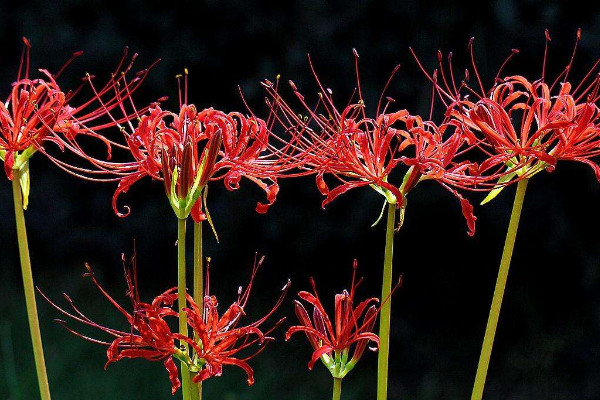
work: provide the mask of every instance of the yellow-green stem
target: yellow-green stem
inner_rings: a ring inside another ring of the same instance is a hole
[[[333,393],[332,400],[340,400],[341,398],[341,387],[342,379],[340,378],[333,378]]]
[[[202,222],[194,223],[194,295],[193,297],[200,310],[203,310],[204,283],[203,272],[203,251],[202,228]]]
[[[202,222],[194,223],[194,276],[193,289],[194,293],[193,297],[195,302],[203,314],[204,281],[203,276],[203,252],[202,245],[203,247],[202,232]],[[202,382],[196,383],[197,390],[193,392],[195,393],[194,400],[202,400]],[[198,341],[199,339],[196,335],[194,340]]]
[[[30,259],[23,206],[23,202],[20,181],[20,172],[15,169],[12,184],[17,233],[21,267],[28,319],[38,382],[41,400],[50,400],[51,398],[45,362],[35,296],[35,292]]]
[[[377,394],[377,400],[387,400],[388,370],[390,333],[391,305],[391,300],[390,295],[392,287],[392,272],[393,244],[395,223],[396,205],[388,202],[385,250],[381,300],[383,303],[380,313],[380,324],[379,333],[380,343],[378,361]]]
[[[188,333],[186,316],[182,309],[186,306],[186,259],[185,254],[186,226],[186,219],[178,219],[178,238],[177,242],[178,258],[178,298],[179,320],[179,333],[186,336]],[[183,400],[191,400],[191,379],[190,374],[186,365],[183,363],[181,364],[182,390]],[[188,347],[186,343],[182,341],[180,344],[184,352],[188,353]]]
[[[474,385],[471,400],[481,400],[482,398],[493,345],[495,335],[498,322],[508,274],[516,237],[528,179],[522,179],[518,183],[509,224],[500,266],[493,297],[480,356]]]

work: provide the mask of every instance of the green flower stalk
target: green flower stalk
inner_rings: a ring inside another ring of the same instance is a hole
[[[194,279],[193,286],[193,298],[201,315],[200,317],[203,318],[204,308],[204,285],[203,262],[203,249],[202,226],[202,221],[194,223],[194,266],[193,275]],[[195,399],[200,400],[202,399],[202,380],[196,384],[197,389],[195,392]],[[195,341],[198,342],[199,338],[197,334],[195,334]]]
[[[35,291],[30,259],[24,213],[25,204],[23,194],[24,191],[29,189],[22,186],[23,176],[27,174],[28,168],[23,166],[13,172],[14,176],[12,182],[14,206],[19,250],[27,313],[33,350],[40,395],[42,400],[50,400],[51,398],[46,368],[38,315],[35,295]],[[28,161],[24,163],[28,166]]]
[[[498,323],[510,265],[514,248],[517,232],[527,186],[528,179],[522,179],[518,183],[505,242],[504,248],[501,261],[485,333],[472,394],[472,400],[476,400],[482,398],[496,331]]]
[[[179,332],[182,335],[187,337],[188,331],[187,316],[183,309],[187,306],[186,263],[185,247],[186,235],[186,219],[178,219],[177,259],[178,271],[178,281],[177,290],[178,294]],[[191,381],[191,377],[186,363],[181,363],[182,390],[183,400],[192,400],[192,393],[193,389]],[[188,354],[188,345],[184,340],[179,343],[184,354]]]
[[[377,399],[387,399],[388,375],[389,352],[391,317],[391,299],[382,305],[380,315],[380,326],[379,330],[380,344],[378,359]],[[392,272],[393,250],[395,223],[396,205],[392,203],[388,203],[384,260],[383,276],[382,291],[381,298],[385,299],[389,297],[392,289]]]
[[[334,383],[333,384],[333,391],[332,400],[340,400],[341,398],[341,391],[342,379],[340,378],[333,378]]]

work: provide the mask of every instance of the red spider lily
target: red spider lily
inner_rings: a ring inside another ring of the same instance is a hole
[[[436,180],[459,198],[469,229],[469,234],[474,234],[475,222],[472,206],[455,189],[474,189],[482,182],[473,172],[478,168],[472,162],[456,160],[472,147],[465,138],[460,124],[446,121],[439,126],[430,121],[424,122],[420,117],[411,115],[405,110],[386,112],[393,99],[386,97],[386,103],[382,108],[385,92],[398,68],[394,70],[385,87],[378,104],[374,119],[366,116],[358,75],[358,55],[355,51],[355,63],[357,72],[358,102],[352,102],[339,112],[335,105],[331,89],[325,89],[310,62],[311,70],[320,89],[319,101],[315,107],[309,106],[294,83],[289,82],[307,117],[303,117],[290,106],[279,94],[276,86],[269,82],[264,84],[272,101],[272,107],[279,122],[289,131],[295,131],[302,137],[297,146],[302,149],[304,167],[316,174],[317,187],[325,197],[323,207],[352,188],[370,186],[385,197],[388,202],[404,208],[406,195],[422,180]],[[390,176],[399,169],[399,163],[410,167],[401,185],[395,185],[388,181]],[[325,180],[326,174],[340,181],[332,190]],[[414,155],[409,154],[414,148]]]
[[[320,100],[315,107],[308,105],[294,83],[290,80],[290,85],[295,95],[300,102],[303,113],[308,115],[304,117],[288,104],[279,94],[276,86],[265,80],[264,85],[271,100],[270,104],[277,121],[288,131],[303,137],[297,144],[301,151],[304,163],[303,167],[316,173],[317,187],[326,198],[323,202],[323,207],[352,188],[370,186],[386,197],[390,202],[402,204],[403,196],[399,189],[387,181],[391,172],[399,162],[397,155],[402,149],[394,124],[408,114],[405,110],[390,114],[380,113],[378,108],[376,118],[367,118],[364,111],[364,103],[361,96],[358,102],[347,105],[342,111],[338,111],[334,103],[331,90],[324,87],[317,75],[309,58],[309,63],[314,77],[320,89],[319,96]],[[323,178],[325,174],[333,176],[341,183],[331,190]]]
[[[600,167],[590,159],[600,154],[600,121],[597,103],[600,98],[598,91],[600,83],[599,69],[600,60],[596,61],[584,78],[575,87],[568,79],[582,32],[577,31],[577,40],[573,54],[567,66],[551,84],[545,81],[546,62],[550,37],[546,30],[546,45],[541,78],[531,81],[522,76],[500,77],[503,67],[518,50],[513,50],[498,72],[493,86],[489,91],[485,91],[474,60],[472,39],[470,45],[472,64],[480,90],[480,94],[463,82],[458,91],[453,81],[452,86],[444,78],[443,85],[435,83],[440,97],[448,103],[450,117],[463,126],[466,134],[486,153],[486,168],[504,167],[504,174],[498,181],[496,189],[484,201],[490,201],[500,190],[514,179],[528,178],[545,169],[552,171],[559,160],[580,161],[592,167],[600,181]],[[476,100],[469,100],[460,94],[460,90],[466,90],[475,96]]]
[[[178,313],[171,308],[177,299],[176,288],[171,289],[158,296],[150,303],[144,303],[140,301],[138,292],[135,262],[134,258],[133,269],[127,269],[125,274],[128,288],[127,294],[131,301],[133,311],[129,312],[116,302],[98,282],[90,266],[86,264],[87,272],[84,276],[89,277],[97,288],[106,298],[126,319],[131,328],[128,332],[106,327],[95,322],[83,314],[75,305],[68,295],[63,295],[73,311],[67,311],[53,302],[42,292],[38,290],[45,299],[58,311],[73,320],[100,330],[115,338],[110,342],[102,341],[84,335],[74,330],[67,325],[66,321],[56,320],[68,330],[75,335],[91,342],[108,346],[106,368],[112,363],[127,358],[141,358],[151,361],[162,361],[168,373],[172,386],[173,395],[180,386],[177,368],[172,357],[183,357],[183,353],[177,346],[175,340],[190,342],[189,338],[171,331],[165,317],[177,317]]]
[[[222,375],[223,365],[233,365],[243,369],[246,373],[248,385],[252,385],[254,381],[253,371],[247,361],[265,350],[267,343],[275,339],[267,336],[285,320],[285,318],[278,321],[275,325],[264,332],[260,328],[267,320],[281,305],[290,285],[289,280],[283,288],[280,296],[273,308],[266,315],[252,323],[240,327],[240,321],[246,313],[246,304],[249,298],[255,276],[263,261],[263,256],[254,266],[249,284],[245,290],[240,287],[238,293],[238,298],[223,314],[219,315],[217,298],[209,293],[208,280],[203,305],[203,310],[188,296],[189,307],[184,309],[189,323],[195,333],[196,341],[192,346],[195,353],[193,358],[196,363],[190,370],[197,373],[193,380],[195,382],[200,382],[212,377]],[[252,353],[241,358],[237,354],[256,344],[261,346]]]
[[[270,185],[263,180],[269,178],[249,175],[250,171],[246,166],[258,158],[267,134],[264,121],[253,117],[246,117],[237,113],[228,114],[212,109],[207,109],[197,112],[194,105],[182,105],[179,115],[156,108],[150,110],[150,114],[142,117],[139,125],[127,139],[130,151],[137,161],[126,168],[131,168],[131,172],[120,180],[118,188],[113,198],[113,206],[118,215],[123,216],[128,215],[129,209],[124,213],[117,212],[116,203],[119,195],[125,192],[138,180],[145,176],[164,180],[167,195],[179,218],[184,218],[191,213],[196,221],[206,219],[200,198],[209,180],[223,179],[228,190],[238,189],[240,177],[244,176],[256,183],[267,193],[268,204],[258,203],[257,211],[264,212],[275,199],[278,187],[274,180]]]
[[[212,173],[221,142],[221,134],[226,116],[220,112],[210,109],[197,113],[195,106],[183,105],[179,114],[164,111],[159,107],[151,108],[148,114],[141,117],[139,124],[133,133],[127,137],[128,148],[136,161],[122,166],[121,170],[129,170],[125,176],[120,179],[118,188],[113,197],[113,207],[120,216],[128,215],[128,207],[125,213],[119,213],[116,207],[118,196],[126,191],[138,180],[145,176],[163,180],[166,193],[176,214],[181,218],[187,217]]]
[[[5,171],[9,179],[13,179],[13,168],[18,168],[40,147],[42,142],[46,140],[57,140],[52,135],[55,130],[63,130],[69,111],[65,95],[58,86],[52,74],[45,70],[39,70],[46,79],[29,79],[29,62],[30,44],[27,39],[23,38],[24,46],[16,81],[12,86],[11,93],[5,104],[0,104],[0,156],[4,162]],[[75,53],[67,65],[81,53]]]
[[[314,351],[307,367],[312,370],[315,363],[320,359],[329,370],[334,378],[343,378],[353,369],[370,342],[376,346],[370,349],[376,351],[379,345],[379,337],[372,332],[380,309],[376,305],[380,300],[376,298],[369,298],[354,306],[355,292],[363,279],[356,281],[357,260],[353,265],[353,273],[350,292],[346,290],[335,296],[335,316],[333,322],[329,317],[318,296],[314,279],[311,278],[312,293],[304,291],[299,292],[299,297],[313,307],[312,319],[303,304],[295,300],[295,311],[301,325],[290,327],[286,334],[286,341],[295,333],[304,331]],[[391,293],[401,286],[401,279]]]
[[[205,206],[206,188],[209,181],[223,180],[227,190],[236,190],[242,177],[256,183],[267,195],[267,203],[258,203],[256,211],[263,214],[275,200],[279,189],[277,178],[283,175],[283,171],[291,169],[294,159],[288,146],[278,149],[269,142],[270,132],[265,121],[252,115],[246,116],[237,112],[226,113],[210,108],[199,111],[187,101],[187,73],[186,69],[184,88],[180,93],[180,112],[174,113],[153,105],[146,113],[137,113],[140,122],[135,127],[131,123],[124,127],[115,119],[125,137],[126,145],[119,145],[133,156],[133,161],[121,163],[97,159],[88,155],[87,159],[94,165],[94,169],[86,171],[86,178],[94,180],[118,180],[119,184],[113,198],[113,207],[118,216],[127,216],[130,211],[126,205],[124,213],[117,209],[118,198],[140,179],[147,176],[164,182],[167,195],[178,217],[183,219],[191,213],[196,222],[209,218]],[[94,174],[105,174],[113,177],[105,179],[96,179]]]
[[[241,318],[245,315],[246,304],[249,298],[254,278],[264,258],[255,263],[250,282],[245,290],[239,289],[238,299],[220,317],[218,311],[218,302],[215,296],[209,294],[209,279],[207,274],[206,294],[202,312],[190,295],[186,296],[189,307],[184,308],[189,326],[193,329],[194,339],[172,331],[166,319],[172,316],[175,320],[179,315],[174,305],[178,298],[177,288],[170,289],[158,296],[150,303],[144,303],[140,301],[138,290],[135,256],[132,269],[126,269],[127,294],[131,301],[133,312],[128,312],[99,284],[91,268],[86,265],[88,271],[84,276],[90,277],[93,283],[106,298],[125,318],[130,327],[129,331],[113,329],[95,322],[83,314],[75,305],[68,295],[64,296],[72,310],[68,311],[50,300],[45,294],[38,289],[40,293],[56,310],[73,320],[100,330],[115,338],[110,342],[92,338],[71,329],[64,320],[55,320],[72,333],[88,341],[107,346],[107,361],[105,368],[112,363],[128,358],[141,358],[151,361],[162,361],[167,371],[172,385],[172,395],[181,386],[176,365],[173,358],[185,363],[189,371],[196,374],[193,382],[199,382],[214,376],[221,376],[224,365],[234,365],[240,367],[247,373],[249,386],[254,382],[253,371],[247,361],[262,352],[273,338],[268,335],[285,320],[283,318],[265,332],[261,331],[261,327],[280,306],[289,287],[289,282],[285,285],[279,298],[271,311],[261,318],[245,326],[239,326]],[[258,344],[260,349],[241,358],[237,354],[253,346]],[[188,344],[191,353],[188,353],[177,345],[177,341]]]
[[[113,123],[98,122],[106,113],[106,109],[112,109],[134,92],[144,79],[148,70],[140,72],[137,78],[123,86],[123,76],[131,69],[134,58],[127,67],[124,63],[127,58],[127,51],[114,72],[122,77],[114,79],[97,93],[92,100],[86,101],[79,105],[73,104],[75,96],[79,93],[81,88],[71,92],[64,92],[55,81],[70,63],[84,53],[77,52],[61,67],[58,73],[53,74],[43,68],[39,70],[43,78],[33,79],[29,77],[30,63],[30,42],[23,37],[24,47],[21,62],[17,75],[17,81],[13,84],[10,96],[4,104],[0,104],[0,158],[3,162],[7,177],[12,180],[14,170],[21,169],[24,173],[23,178],[24,207],[26,208],[29,188],[28,179],[28,160],[35,152],[40,151],[61,168],[65,169],[65,163],[48,154],[44,146],[45,142],[52,142],[62,149],[67,148],[79,154],[75,138],[80,135],[92,136],[109,145],[109,141],[95,132],[113,125]],[[94,99],[100,99],[103,106],[94,107]],[[116,90],[116,95],[110,95],[112,90]]]

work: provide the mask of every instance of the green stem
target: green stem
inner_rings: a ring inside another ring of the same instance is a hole
[[[194,223],[194,280],[193,284],[194,292],[193,298],[198,307],[203,314],[204,287],[203,266],[203,251],[202,228],[202,222]],[[202,382],[196,383],[197,391],[195,391],[194,400],[202,400]],[[199,339],[196,334],[195,339],[197,343]]]
[[[340,378],[333,378],[334,383],[333,386],[333,393],[332,400],[340,400],[341,398],[341,387],[342,379]]]
[[[396,205],[388,202],[385,250],[383,276],[382,291],[381,300],[383,303],[380,313],[380,324],[379,333],[380,343],[378,359],[377,398],[377,400],[387,400],[388,370],[390,333],[391,305],[390,295],[392,287],[392,272],[393,244],[395,223]]]
[[[193,298],[200,310],[203,310],[204,284],[203,269],[203,251],[202,228],[202,222],[194,223],[194,294]]]
[[[498,322],[508,274],[516,237],[526,189],[527,187],[528,179],[522,179],[518,183],[509,224],[503,252],[487,324],[479,361],[474,385],[471,400],[481,400],[482,398],[493,345],[495,335]]]
[[[177,243],[178,255],[178,297],[179,319],[179,333],[186,336],[188,333],[186,316],[183,309],[186,305],[186,259],[185,254],[186,226],[186,219],[178,219],[178,239]],[[181,366],[182,388],[183,400],[191,400],[191,379],[190,374],[186,365],[182,362]],[[185,353],[188,354],[188,347],[186,343],[181,340],[180,345]]]
[[[14,170],[14,176],[12,182],[14,204],[18,242],[26,305],[31,337],[40,394],[42,400],[50,400],[51,398],[45,363],[38,316],[35,295],[28,244],[23,206],[23,201],[20,180],[21,174],[18,170]]]

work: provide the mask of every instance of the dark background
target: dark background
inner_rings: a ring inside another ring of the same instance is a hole
[[[370,111],[395,64],[404,65],[389,91],[401,107],[427,115],[431,89],[407,52],[412,45],[429,68],[433,66],[436,49],[455,52],[458,66],[465,61],[468,38],[475,35],[478,64],[488,83],[512,47],[522,51],[506,72],[537,78],[541,71],[545,28],[549,28],[553,37],[548,70],[557,73],[568,61],[578,26],[584,31],[573,76],[581,76],[600,54],[600,13],[572,2],[504,1],[469,3],[373,1],[292,1],[274,5],[263,2],[214,0],[189,2],[112,1],[108,2],[0,2],[0,80],[3,96],[7,96],[18,65],[22,34],[32,40],[32,65],[56,70],[75,50],[87,52],[60,81],[68,85],[88,71],[105,78],[126,45],[141,54],[139,66],[163,58],[136,99],[141,103],[168,94],[173,100],[166,104],[176,107],[176,75],[186,66],[190,71],[190,101],[201,107],[215,106],[225,110],[244,109],[236,90],[239,83],[255,111],[265,113],[259,81],[281,73],[284,81],[291,78],[308,91],[313,88],[305,56],[310,52],[323,80],[343,99],[355,87],[352,48],[360,53],[362,84]],[[551,174],[537,175],[529,185],[486,390],[486,399],[600,399],[600,252],[598,183],[588,167],[563,163]],[[476,207],[478,230],[475,238],[468,238],[457,200],[436,184],[424,184],[411,193],[404,227],[396,237],[394,270],[404,273],[405,285],[393,298],[390,399],[465,399],[470,394],[514,192],[513,186],[486,207]],[[213,257],[212,290],[225,306],[234,300],[238,285],[246,284],[255,251],[268,255],[247,310],[251,319],[266,311],[288,276],[294,288],[281,312],[295,322],[291,300],[315,276],[326,305],[332,306],[334,294],[349,285],[352,259],[357,258],[365,280],[360,296],[378,295],[383,254],[384,226],[370,227],[380,211],[381,198],[369,189],[351,191],[322,211],[313,178],[281,181],[281,194],[267,215],[255,214],[254,206],[264,195],[250,183],[235,192],[227,192],[220,183],[213,185],[208,203],[221,238],[220,245],[205,230],[205,255]],[[84,182],[62,173],[43,157],[35,156],[31,164],[32,181],[30,207],[26,214],[36,283],[56,300],[66,290],[95,320],[124,329],[123,321],[82,275],[84,262],[90,262],[110,292],[125,303],[120,253],[130,251],[136,237],[142,297],[147,300],[176,283],[175,256],[176,223],[160,183],[148,179],[136,185],[123,199],[133,209],[130,218],[116,218],[109,204],[115,185]],[[57,315],[43,300],[38,301],[51,387],[54,399],[170,399],[170,386],[162,366],[138,360],[121,362],[104,371],[105,349],[72,336],[51,322]],[[0,320],[1,328],[0,399],[36,399],[36,385],[19,270],[10,184],[0,184]],[[248,389],[243,371],[230,367],[204,385],[206,399],[325,399],[330,397],[330,374],[319,364],[310,372],[306,367],[311,351],[303,336],[284,343],[282,328],[275,334],[279,340],[253,362],[257,383]],[[343,383],[345,400],[375,397],[376,355],[368,353]]]

